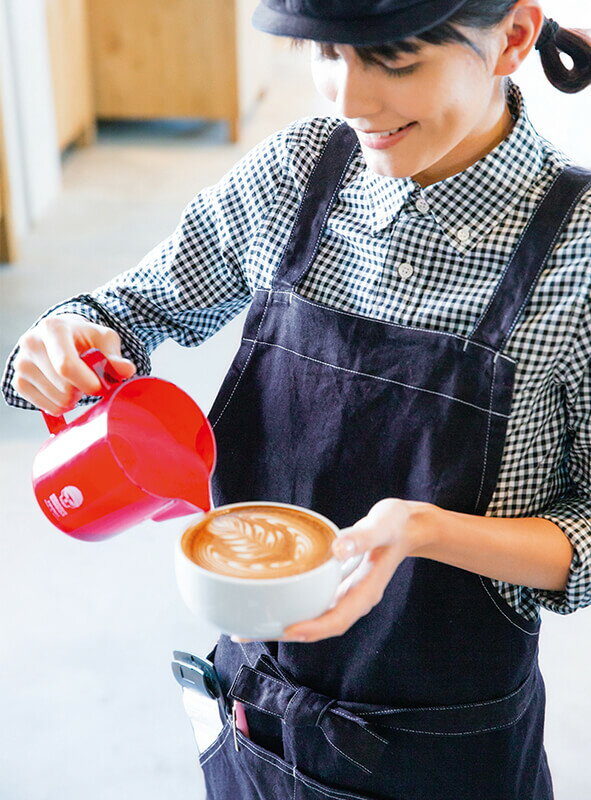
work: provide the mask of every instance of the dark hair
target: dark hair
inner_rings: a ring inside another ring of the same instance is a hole
[[[447,22],[410,38],[381,45],[355,46],[355,51],[364,62],[371,63],[380,57],[394,60],[402,53],[413,53],[419,51],[421,41],[434,45],[454,42],[467,45],[483,56],[478,46],[455,26],[479,29],[491,28],[500,23],[516,4],[517,0],[488,0],[485,4],[479,0],[468,0]],[[536,46],[539,51],[544,71],[550,82],[561,91],[571,93],[581,91],[591,83],[591,44],[574,31],[562,28],[552,20],[546,19]],[[561,58],[561,53],[569,55],[573,62],[572,68],[566,67]],[[320,43],[326,55],[331,55],[332,44]]]

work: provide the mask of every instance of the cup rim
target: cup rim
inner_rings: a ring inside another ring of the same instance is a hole
[[[185,552],[182,546],[182,540],[193,526],[188,526],[177,540],[177,551],[187,563],[197,571],[222,582],[235,584],[270,585],[270,584],[298,582],[320,571],[328,569],[329,564],[341,564],[333,555],[313,569],[291,575],[274,578],[245,578],[228,575],[203,568],[194,562]],[[249,506],[260,506],[260,505],[292,509],[305,512],[315,517],[328,525],[333,531],[337,538],[341,532],[336,524],[321,514],[305,507],[280,502],[262,501],[248,501],[225,504],[196,516],[201,517],[213,511]]]

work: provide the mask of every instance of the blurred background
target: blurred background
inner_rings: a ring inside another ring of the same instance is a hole
[[[51,304],[99,284],[133,264],[174,229],[182,209],[198,190],[218,180],[240,156],[264,137],[298,117],[331,112],[315,94],[308,74],[307,55],[250,29],[251,0],[0,0],[0,353],[2,364],[19,335]],[[37,509],[30,486],[30,467],[34,453],[47,435],[39,414],[0,406],[0,631],[0,799],[7,800],[58,800],[83,796],[87,800],[160,800],[174,796],[200,800],[204,795],[192,734],[169,664],[173,648],[206,654],[216,640],[216,632],[186,610],[176,593],[172,547],[185,522],[147,523],[100,545],[82,543],[56,532]],[[585,800],[591,796],[591,672],[591,610],[563,618],[545,613],[540,655],[548,689],[547,744],[558,800]],[[537,129],[582,164],[591,167],[591,99],[589,90],[578,96],[561,95],[546,82],[535,54],[517,76]],[[242,314],[197,350],[189,351],[167,342],[153,358],[153,373],[178,383],[208,411],[239,341]],[[567,26],[591,28],[589,0],[544,0],[545,12]]]

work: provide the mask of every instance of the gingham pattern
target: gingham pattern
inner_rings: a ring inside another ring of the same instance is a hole
[[[540,199],[567,160],[536,133],[527,117],[518,88],[509,83],[508,98],[516,124],[510,136],[489,155],[460,174],[422,190],[410,179],[381,178],[368,170],[360,153],[353,160],[313,265],[298,291],[309,299],[337,308],[399,324],[469,335],[492,294],[521,232]],[[313,118],[297,122],[269,138],[244,157],[218,184],[199,193],[187,207],[174,234],[146,256],[138,266],[93,292],[60,305],[47,313],[74,311],[115,328],[122,336],[124,353],[135,361],[141,374],[149,371],[149,352],[169,336],[183,345],[199,345],[248,304],[254,288],[269,287],[293,223],[306,181],[337,119]],[[591,278],[591,192],[586,193],[557,245],[504,352],[517,361],[515,396],[498,482],[487,515],[544,517],[559,525],[576,549],[566,592],[542,591],[496,582],[498,590],[515,609],[528,619],[536,619],[540,604],[562,614],[591,604],[591,369],[591,315],[588,301]],[[10,404],[28,407],[9,386],[12,371],[9,360],[3,387]]]

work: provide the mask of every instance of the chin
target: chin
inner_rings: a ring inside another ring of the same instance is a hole
[[[413,173],[401,166],[397,166],[390,164],[376,163],[366,158],[366,162],[369,169],[376,174],[381,176],[401,179],[410,177]]]
[[[416,165],[412,166],[406,163],[396,163],[390,158],[375,151],[369,151],[362,149],[364,158],[369,169],[376,174],[386,177],[399,178],[405,178],[409,177],[416,172]]]

